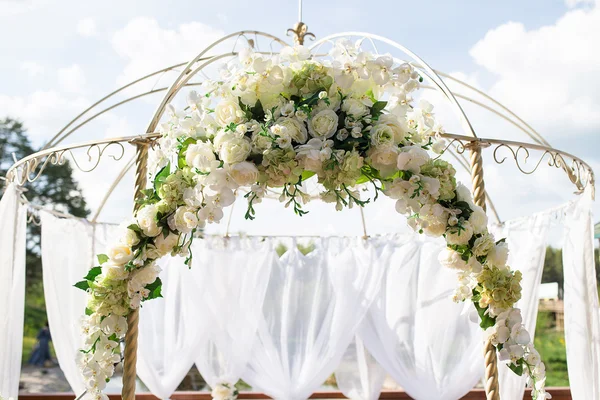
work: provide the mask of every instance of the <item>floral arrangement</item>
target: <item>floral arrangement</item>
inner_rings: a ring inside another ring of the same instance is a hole
[[[162,136],[152,158],[153,187],[145,190],[134,219],[124,226],[120,238],[76,286],[88,292],[89,300],[83,325],[85,341],[80,357],[80,365],[90,393],[96,398],[107,399],[101,392],[113,372],[113,365],[121,360],[118,346],[127,329],[126,316],[143,301],[162,296],[156,260],[167,254],[185,256],[187,264],[192,256],[190,245],[196,232],[207,224],[217,223],[223,218],[223,209],[234,203],[238,189],[244,189],[247,206],[246,219],[255,219],[255,207],[269,191],[276,191],[285,205],[301,216],[307,213],[304,206],[310,200],[305,184],[308,179],[316,180],[321,190],[319,197],[339,210],[347,207],[364,206],[382,194],[396,200],[396,212],[408,216],[408,224],[418,232],[447,239],[447,247],[438,258],[443,265],[457,271],[459,283],[453,300],[473,302],[486,331],[499,352],[499,357],[518,375],[527,374],[535,399],[550,398],[544,389],[545,368],[522,323],[520,311],[513,306],[521,297],[521,273],[507,267],[508,248],[503,240],[497,240],[487,231],[487,218],[483,209],[474,204],[469,190],[456,182],[454,166],[439,158],[446,145],[430,104],[422,100],[414,106],[412,96],[422,79],[409,63],[398,64],[390,55],[375,55],[361,50],[358,44],[340,40],[334,47],[326,61],[313,59],[309,51],[301,46],[284,48],[279,55],[267,56],[245,50],[221,69],[221,80],[205,80],[199,93],[189,92],[187,109],[180,111],[169,105],[168,120],[160,126]],[[222,400],[235,398],[234,381],[214,387],[213,396]],[[368,185],[373,188],[373,199],[364,198],[360,189]]]

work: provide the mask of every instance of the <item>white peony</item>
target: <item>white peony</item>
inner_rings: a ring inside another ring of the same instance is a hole
[[[244,122],[243,118],[245,115],[238,103],[238,102],[232,99],[222,100],[216,107],[214,112],[215,116],[215,121],[223,127],[225,127],[232,123],[237,124]]]
[[[401,152],[397,158],[397,166],[398,170],[405,171],[409,171],[415,173],[420,173],[420,167],[429,161],[430,159],[429,155],[426,150],[425,150],[419,146],[407,146],[402,148],[401,147]]]
[[[487,227],[488,219],[486,214],[484,210],[480,206],[474,205],[471,206],[472,212],[469,218],[469,221],[473,228],[474,234],[481,234],[487,231]]]
[[[252,146],[249,140],[245,138],[241,138],[235,137],[223,143],[219,153],[220,159],[224,162],[229,164],[233,164],[245,161],[247,157],[250,153]]]
[[[156,248],[161,255],[165,255],[171,252],[178,243],[179,239],[179,235],[173,233],[169,233],[166,238],[162,235],[157,236],[154,241]]]
[[[311,135],[312,136],[320,139],[329,138],[333,136],[337,130],[339,118],[335,112],[331,110],[323,110],[311,118],[308,122],[308,128]]]
[[[505,242],[501,242],[493,247],[487,256],[487,263],[488,263],[498,268],[503,268],[506,266],[508,255],[508,247]]]
[[[383,177],[389,176],[395,172],[397,168],[396,165],[398,154],[398,149],[394,146],[387,146],[379,146],[373,147],[369,150],[367,154],[371,165],[379,171]]]
[[[218,167],[219,163],[216,158],[213,147],[210,143],[198,142],[198,143],[189,145],[185,153],[186,164],[191,167],[195,168],[203,173],[207,173]]]
[[[169,217],[168,222],[170,228],[174,231],[178,231],[182,233],[188,233],[198,226],[198,222],[197,209],[192,207],[186,206],[181,206]]]
[[[229,174],[238,185],[243,186],[248,186],[257,182],[259,172],[257,168],[253,163],[247,161],[243,161],[233,165],[228,165],[227,169]]]
[[[142,231],[144,235],[150,237],[154,237],[158,235],[163,229],[157,225],[157,206],[153,204],[148,204],[150,205],[146,205],[137,211],[136,220],[138,225]]]
[[[397,144],[403,143],[407,140],[405,138],[406,134],[405,130],[401,124],[400,120],[394,115],[390,114],[384,114],[379,117],[378,124],[381,125],[385,125],[389,127],[393,131],[394,135],[394,142]]]
[[[356,119],[358,119],[363,116],[368,114],[369,110],[367,106],[361,101],[354,98],[346,98],[343,102],[341,106],[341,110],[345,112],[347,115],[351,116]]]
[[[449,248],[445,248],[439,253],[438,259],[441,265],[448,268],[453,269],[460,270],[464,270],[467,268],[467,264],[462,258],[461,254]]]
[[[486,256],[495,246],[495,242],[493,236],[486,234],[476,239],[473,245],[472,251],[474,255],[478,257],[482,256]]]
[[[389,125],[383,124],[379,124],[373,126],[370,132],[371,138],[371,142],[373,146],[393,145],[395,141],[395,137],[393,129]]]
[[[297,143],[302,144],[306,143],[307,139],[307,130],[304,123],[299,122],[296,118],[292,118],[280,117],[276,122],[276,124],[284,127],[288,136]]]
[[[473,199],[471,193],[471,192],[466,186],[461,183],[457,183],[456,189],[457,199],[460,201],[464,201],[468,203],[469,205],[473,205]]]
[[[468,221],[464,221],[459,228],[459,226],[450,227],[446,232],[446,240],[448,244],[455,245],[464,245],[469,242],[473,235],[473,229],[471,225]]]

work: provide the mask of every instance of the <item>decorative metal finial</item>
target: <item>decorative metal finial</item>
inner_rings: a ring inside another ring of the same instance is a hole
[[[297,45],[303,45],[305,36],[311,37],[314,41],[315,35],[307,31],[307,25],[302,22],[297,22],[294,27],[287,30],[287,35],[294,34],[294,43]]]

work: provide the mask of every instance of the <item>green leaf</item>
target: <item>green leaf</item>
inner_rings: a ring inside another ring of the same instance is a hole
[[[74,285],[73,286],[82,290],[87,291],[88,287],[89,289],[89,284],[87,280],[83,280],[79,282],[78,282]]]
[[[516,365],[511,363],[509,364],[508,365],[508,366],[516,375],[521,376],[522,376],[524,368],[523,367],[523,359],[519,359],[516,363]]]
[[[85,311],[85,315],[87,315],[88,316],[93,314],[93,311],[90,309],[86,307]]]
[[[488,307],[484,308],[481,308],[477,302],[473,302],[478,313],[481,319],[480,326],[484,330],[490,327],[494,327],[496,319],[488,314],[485,314],[485,310],[486,311]]]
[[[157,277],[155,281],[144,288],[149,289],[150,293],[146,300],[149,300],[160,297],[163,297],[161,292],[162,288],[162,283],[161,279]]]
[[[161,185],[165,182],[166,178],[170,175],[170,164],[169,162],[166,166],[161,169],[155,177],[153,185],[156,192],[158,192],[159,189]]]
[[[303,171],[301,176],[301,180],[304,181],[310,178],[316,174],[315,172],[311,171]]]
[[[182,142],[181,147],[178,154],[178,168],[182,169],[183,168],[188,165],[187,164],[185,158],[185,153],[187,150],[190,144],[194,144],[197,143],[197,140],[193,138],[187,138],[186,140]]]
[[[459,201],[455,203],[454,202],[453,206],[456,210],[457,209],[461,210],[461,213],[458,217],[463,218],[467,221],[472,213],[472,211],[468,203],[464,201]]]
[[[127,229],[129,229],[137,233],[142,233],[142,231],[140,227],[136,224],[132,224],[128,226],[127,225]]]
[[[98,266],[96,267],[91,268],[87,275],[83,278],[85,279],[93,282],[97,276],[101,274],[102,270],[102,268]]]
[[[378,116],[386,106],[387,105],[387,101],[376,101],[371,108],[371,115],[376,116]]]
[[[108,261],[109,257],[105,254],[98,254],[97,256],[98,262],[99,260],[100,265],[102,265]]]
[[[366,92],[366,96],[374,103],[378,102],[377,101],[371,88]]]

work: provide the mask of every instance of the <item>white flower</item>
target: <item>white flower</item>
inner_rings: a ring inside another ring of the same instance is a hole
[[[357,119],[367,114],[368,114],[369,110],[367,106],[361,101],[354,98],[346,98],[343,102],[341,106],[341,110],[347,114]]]
[[[489,234],[484,234],[484,235],[476,239],[473,245],[472,251],[475,256],[486,256],[495,246],[494,237]]]
[[[232,204],[235,200],[235,196],[232,190],[226,187],[221,187],[216,190],[211,187],[205,187],[204,191],[207,204],[216,207],[220,208],[227,207]]]
[[[456,188],[457,198],[460,201],[464,201],[468,203],[471,207],[473,205],[473,201],[472,197],[471,192],[466,186],[461,183],[458,183]]]
[[[527,355],[525,357],[526,362],[531,365],[533,366],[537,366],[541,361],[541,357],[539,353],[533,346],[529,346]]]
[[[370,160],[370,164],[380,172],[383,177],[388,176],[392,174],[396,171],[396,165],[397,161],[398,153],[397,147],[393,146],[387,146],[379,146],[373,147],[369,150],[367,154]]]
[[[204,221],[205,221],[209,223],[218,223],[223,217],[223,212],[221,208],[211,206],[207,206],[200,210],[199,215],[200,218]]]
[[[306,60],[310,57],[310,53],[309,49],[300,45],[295,46],[284,46],[280,52],[280,56],[282,60],[292,62],[292,63]]]
[[[247,157],[250,153],[252,146],[249,140],[245,138],[238,138],[236,137],[223,143],[219,153],[220,159],[226,163],[231,164],[238,163],[246,160]]]
[[[442,154],[444,151],[446,147],[446,143],[445,140],[441,139],[434,142],[431,147],[432,151],[437,154]]]
[[[367,67],[369,70],[374,81],[379,85],[383,85],[387,83],[390,79],[393,62],[393,58],[389,55],[385,55],[379,57],[374,60],[368,62]]]
[[[512,327],[510,336],[513,341],[518,344],[525,345],[529,343],[530,343],[531,339],[529,334],[525,327],[521,324],[517,324]]]
[[[488,263],[498,268],[503,268],[506,266],[508,255],[508,247],[505,242],[502,242],[496,245],[495,245],[493,249],[488,253],[487,258],[487,263]]]
[[[462,258],[461,254],[449,248],[445,248],[439,253],[438,259],[441,265],[448,268],[460,270],[464,270],[467,266],[467,264]]]
[[[409,171],[415,173],[420,173],[420,167],[429,161],[430,159],[429,155],[426,150],[423,149],[419,146],[407,146],[402,148],[401,147],[401,152],[398,156],[397,161],[397,166],[398,170],[405,171]]]
[[[379,125],[374,125],[370,132],[371,136],[371,142],[373,146],[392,145],[394,144],[395,138],[394,132],[392,128],[388,125],[384,124],[377,124]]]
[[[438,198],[440,194],[439,191],[441,187],[441,185],[439,179],[427,176],[421,176],[421,181],[423,185],[423,191],[427,193],[434,198]]]
[[[179,235],[172,233],[170,233],[165,237],[162,235],[157,236],[154,241],[156,248],[161,255],[165,255],[171,252],[178,243],[179,239]]]
[[[470,223],[468,222],[463,222],[459,227],[459,225],[448,228],[446,235],[446,240],[448,244],[455,245],[464,245],[468,243],[473,235],[473,229]]]
[[[524,353],[523,346],[516,344],[508,345],[503,347],[503,348],[499,353],[499,361],[507,361],[516,365],[516,362],[523,357]]]
[[[125,317],[112,314],[102,320],[100,327],[103,332],[108,336],[115,334],[119,338],[123,338],[127,330],[127,322]]]
[[[157,206],[153,204],[149,204],[144,206],[137,211],[136,220],[138,225],[142,231],[145,236],[152,237],[157,236],[163,229],[157,225]]]
[[[120,236],[120,242],[125,245],[132,247],[138,244],[139,242],[139,237],[137,233],[131,229],[127,228],[127,226],[134,224],[135,224],[135,221],[130,221],[122,226],[123,231],[121,235]]]
[[[125,264],[132,260],[134,255],[132,248],[129,246],[121,243],[117,243],[108,249],[107,254],[110,260],[117,264]]]
[[[259,172],[257,168],[253,163],[247,161],[243,161],[233,165],[227,165],[227,171],[236,183],[240,186],[248,186],[257,182]]]
[[[215,108],[214,115],[215,113],[215,120],[223,127],[227,127],[230,123],[238,124],[243,122],[244,113],[241,109],[237,101],[230,99],[222,100]]]
[[[308,121],[308,128],[311,135],[316,138],[323,139],[332,137],[335,133],[337,129],[338,123],[338,116],[334,111],[330,110],[323,110],[318,113]]]
[[[210,143],[198,142],[198,143],[189,145],[185,154],[186,164],[191,167],[198,169],[201,173],[207,173],[218,167],[219,163],[216,158],[213,147]]]
[[[379,117],[378,124],[381,125],[386,125],[391,128],[394,134],[394,143],[398,144],[407,142],[405,137],[406,135],[405,129],[402,125],[400,121],[395,115],[389,114],[384,114]]]
[[[469,218],[469,221],[473,227],[473,231],[475,234],[479,234],[483,233],[487,231],[487,227],[488,219],[486,214],[484,210],[479,206],[475,205],[471,206],[472,212]]]
[[[214,400],[234,400],[236,397],[236,391],[234,385],[225,383],[216,384],[212,390],[211,395]]]
[[[509,339],[510,335],[510,330],[506,326],[502,324],[497,322],[494,326],[488,328],[485,332],[491,342],[494,346],[505,343]]]
[[[129,272],[125,270],[124,264],[116,264],[110,261],[108,261],[101,266],[104,279],[111,280],[124,280],[129,276]]]
[[[198,226],[199,220],[198,222],[197,210],[196,208],[187,206],[182,206],[176,209],[174,214],[169,217],[168,222],[170,228],[174,231],[178,231],[182,233],[189,233]]]
[[[294,118],[290,118],[280,117],[276,122],[276,124],[284,127],[288,136],[297,143],[302,144],[306,143],[307,139],[307,130],[304,124],[300,122]]]

